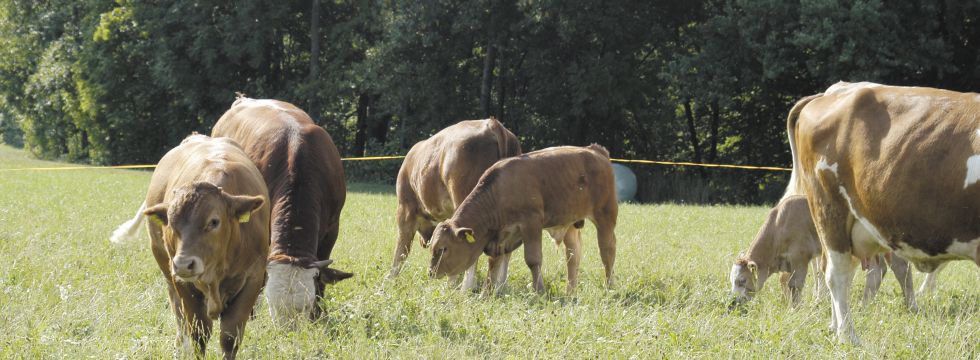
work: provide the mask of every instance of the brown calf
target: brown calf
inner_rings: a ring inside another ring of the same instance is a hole
[[[597,227],[599,248],[605,271],[608,286],[612,286],[616,244],[615,231],[618,208],[613,175],[608,152],[601,146],[595,144],[587,147],[557,147],[540,150],[500,161],[485,172],[477,185],[456,210],[451,218],[438,224],[432,234],[430,276],[435,277],[458,274],[476,262],[481,252],[491,256],[488,287],[499,286],[506,277],[506,266],[509,254],[523,243],[525,260],[532,273],[534,290],[544,292],[541,270],[542,253],[541,242],[542,230],[548,230],[557,243],[565,243],[568,273],[567,292],[573,293],[577,283],[577,273],[581,256],[579,230],[584,224],[584,219],[588,219]]]

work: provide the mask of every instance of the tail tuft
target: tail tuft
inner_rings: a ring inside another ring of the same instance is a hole
[[[143,222],[144,218],[143,212],[146,208],[146,203],[144,202],[136,213],[136,215],[131,219],[122,224],[114,230],[109,239],[111,243],[120,244],[134,242],[139,239],[139,230]]]

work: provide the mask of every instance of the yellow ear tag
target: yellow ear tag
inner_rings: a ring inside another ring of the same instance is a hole
[[[161,219],[156,215],[148,215],[149,220],[162,227],[165,226],[165,225]]]
[[[470,233],[466,233],[465,237],[467,242],[472,244],[475,243],[475,239],[473,235]]]
[[[238,219],[239,223],[245,223],[249,222],[251,212],[245,212],[245,213],[239,216]]]

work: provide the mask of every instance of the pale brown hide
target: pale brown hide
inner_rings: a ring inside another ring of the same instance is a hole
[[[203,354],[212,329],[212,320],[221,319],[221,345],[225,358],[234,358],[247,321],[265,280],[265,261],[269,251],[269,221],[268,192],[259,172],[234,141],[226,138],[212,138],[202,135],[193,135],[162,157],[152,176],[146,198],[147,213],[151,218],[148,224],[153,254],[166,281],[171,304],[178,320],[178,342],[182,341],[181,336],[189,336],[199,354]],[[204,248],[204,273],[191,282],[182,281],[172,274],[172,260],[193,242]],[[235,199],[255,198],[261,199],[257,209],[235,209]],[[219,220],[217,228],[206,231],[212,218]],[[240,222],[238,218],[246,212],[250,213],[248,222]],[[154,208],[165,212],[154,212]]]
[[[577,273],[580,256],[579,229],[587,218],[597,227],[599,248],[604,267],[608,286],[612,286],[616,240],[614,232],[618,209],[613,175],[608,152],[598,144],[586,147],[557,147],[540,150],[498,162],[484,173],[475,189],[470,193],[450,219],[439,224],[433,234],[430,274],[435,277],[457,274],[475,262],[481,252],[493,256],[508,254],[523,244],[526,265],[531,269],[534,289],[540,292],[545,290],[541,273],[541,239],[543,230],[549,230],[558,242],[566,243],[568,266],[568,293],[574,292],[577,281]]]

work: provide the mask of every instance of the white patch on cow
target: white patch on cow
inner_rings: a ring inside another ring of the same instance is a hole
[[[946,250],[946,254],[950,254],[960,259],[967,259],[976,260],[978,246],[980,248],[980,237],[969,241],[958,241],[954,238],[951,244]]]
[[[838,170],[839,164],[837,163],[832,164],[828,164],[826,157],[822,157],[817,163],[815,168],[817,172],[824,170],[831,171],[835,176],[838,176]]]
[[[280,324],[288,324],[305,317],[315,304],[315,277],[318,273],[318,269],[308,269],[287,264],[269,264],[267,268],[268,278],[265,288],[265,296],[269,305],[270,315],[274,321]]]
[[[855,344],[859,342],[854,330],[853,323],[848,302],[850,289],[854,271],[853,260],[852,255],[848,253],[841,253],[827,248],[827,282],[830,292],[832,304],[832,311],[831,328],[836,334],[840,342],[847,342]]]
[[[743,265],[739,264],[734,264],[731,269],[729,280],[732,287],[732,293],[738,297],[742,297],[746,296],[746,289],[743,287],[737,286],[736,283],[738,276],[743,270]]]
[[[872,237],[875,240],[883,247],[887,249],[891,247],[889,245],[885,240],[880,231],[869,221],[859,214],[853,204],[852,200],[843,186],[839,186],[839,191],[846,201],[851,213]]]
[[[973,155],[967,159],[966,164],[967,173],[964,182],[964,189],[977,182],[980,181],[980,155]]]

